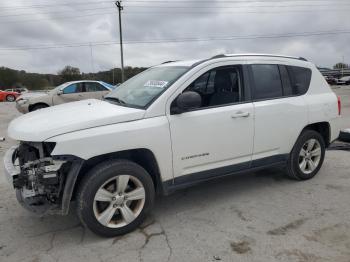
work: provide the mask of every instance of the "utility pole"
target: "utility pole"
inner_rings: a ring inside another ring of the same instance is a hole
[[[114,68],[112,68],[112,82],[114,86],[115,84],[115,79],[114,72]]]
[[[119,28],[120,44],[120,48],[121,66],[121,82],[123,83],[125,79],[124,70],[124,65],[123,48],[122,32],[121,17],[121,11],[123,10],[122,1],[120,0],[121,1],[116,1],[115,3],[118,9],[119,17]]]
[[[92,73],[96,72],[95,71],[94,67],[93,54],[92,45],[93,44],[89,43],[90,50],[90,54],[91,66]]]

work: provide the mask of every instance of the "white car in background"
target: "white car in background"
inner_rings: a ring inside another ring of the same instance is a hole
[[[5,92],[16,92],[22,94],[20,93],[24,93],[28,92],[28,89],[27,88],[17,87],[19,88],[15,88],[5,89]]]
[[[338,80],[342,82],[342,84],[346,85],[350,85],[350,76],[346,76],[341,78]]]
[[[69,102],[77,101],[87,99],[101,99],[116,87],[104,82],[100,81],[83,80],[85,81],[77,81],[67,82],[61,85],[46,93],[27,93],[22,95],[17,98],[16,103],[16,107],[18,111],[22,113],[26,113],[51,106],[57,105]]]
[[[72,200],[76,201],[77,213],[83,225],[98,234],[109,237],[124,234],[138,228],[152,208],[156,193],[164,194],[215,178],[243,172],[251,172],[273,166],[283,166],[288,176],[297,180],[307,180],[315,176],[322,166],[327,147],[339,136],[340,102],[315,65],[300,58],[271,55],[221,55],[204,60],[170,62],[150,68],[125,82],[101,101],[94,99],[61,105],[22,116],[12,121],[7,134],[19,143],[7,151],[4,160],[5,174],[16,192],[18,201],[31,212],[67,214]]]

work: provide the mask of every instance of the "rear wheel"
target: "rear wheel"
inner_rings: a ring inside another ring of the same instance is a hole
[[[6,101],[9,102],[14,102],[16,98],[15,97],[14,95],[7,95],[6,97]]]
[[[154,185],[151,177],[145,169],[133,162],[126,160],[115,160],[103,162],[90,171],[82,182],[78,191],[78,208],[77,212],[82,224],[98,235],[109,237],[125,234],[135,229],[141,224],[152,207],[154,202]]]
[[[299,180],[305,180],[310,179],[316,175],[320,169],[323,163],[325,154],[325,143],[323,138],[318,132],[311,130],[304,130],[298,139],[290,155],[287,166],[287,173],[291,178]]]

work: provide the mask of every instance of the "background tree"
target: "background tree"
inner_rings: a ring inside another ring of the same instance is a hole
[[[63,80],[65,82],[79,80],[81,79],[80,69],[75,67],[69,66],[70,65],[66,66],[61,70],[58,73],[58,74]]]
[[[29,73],[25,71],[21,70],[16,70],[4,67],[0,67],[0,89],[4,89],[19,86],[28,88],[30,90],[44,90],[51,89],[63,83],[68,81],[81,80],[94,80],[103,81],[112,84],[116,84],[121,82],[121,72],[120,68],[114,68],[106,71],[102,71],[95,73],[80,73],[79,69],[71,66],[67,66],[59,71],[58,75],[54,74],[49,74]],[[125,73],[126,79],[130,78],[139,73],[147,69],[148,68],[136,67],[129,67],[129,66],[125,68]]]

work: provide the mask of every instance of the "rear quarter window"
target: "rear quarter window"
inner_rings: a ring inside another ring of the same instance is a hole
[[[310,85],[312,73],[311,69],[302,67],[292,66],[287,66],[287,68],[291,81],[294,95],[301,95],[305,94],[308,90]]]

